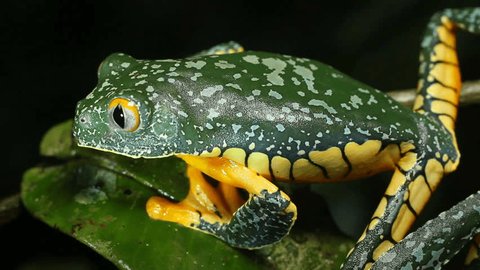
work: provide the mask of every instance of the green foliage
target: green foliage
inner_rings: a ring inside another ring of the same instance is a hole
[[[185,196],[188,190],[188,181],[184,175],[185,166],[182,161],[176,158],[152,159],[134,159],[88,149],[77,148],[71,140],[71,120],[54,127],[45,135],[40,148],[43,155],[55,160],[54,165],[46,165],[33,168],[25,173],[22,185],[22,200],[27,209],[36,217],[53,227],[77,239],[93,249],[122,269],[272,269],[305,268],[338,269],[347,252],[352,246],[352,241],[327,231],[310,232],[297,229],[278,244],[256,251],[249,251],[234,249],[213,237],[178,225],[149,219],[145,211],[145,204],[149,197],[160,194],[169,198],[180,200]]]

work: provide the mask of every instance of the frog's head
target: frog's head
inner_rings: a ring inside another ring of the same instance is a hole
[[[132,157],[161,157],[175,154],[178,129],[177,117],[169,111],[169,100],[151,91],[145,91],[145,84],[140,87],[133,83],[129,75],[133,70],[138,69],[141,62],[126,54],[113,54],[102,62],[98,71],[98,84],[88,96],[77,104],[73,132],[79,146],[116,153]]]

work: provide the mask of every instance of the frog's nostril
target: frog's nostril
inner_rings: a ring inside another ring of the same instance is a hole
[[[91,124],[91,118],[89,113],[85,112],[78,115],[77,125],[78,124],[84,128],[89,128],[89,127]]]

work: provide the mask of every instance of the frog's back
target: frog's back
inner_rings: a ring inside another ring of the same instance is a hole
[[[183,120],[181,128],[186,138],[183,152],[215,156],[221,155],[247,165],[269,178],[309,180],[322,179],[355,178],[359,176],[352,172],[356,163],[367,161],[376,163],[380,170],[390,169],[400,157],[400,144],[417,141],[417,115],[389,98],[383,93],[355,80],[327,65],[313,60],[263,52],[248,51],[243,53],[217,56],[206,56],[183,60],[178,66],[176,77],[162,80],[180,84],[176,94],[183,100],[172,103],[172,109],[180,111],[179,118]],[[329,172],[329,167],[337,169]]]

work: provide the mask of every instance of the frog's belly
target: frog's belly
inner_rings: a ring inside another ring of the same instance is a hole
[[[314,150],[308,153],[303,157],[296,160],[293,163],[285,159],[276,161],[276,157],[262,162],[268,162],[268,164],[261,164],[258,162],[249,162],[247,166],[257,172],[269,179],[284,181],[307,182],[325,182],[343,180],[350,180],[367,177],[381,172],[394,169],[401,156],[402,149],[414,149],[413,145],[409,144],[390,144],[382,148],[382,143],[377,140],[369,140],[362,144],[358,144],[354,142],[350,142],[343,147],[332,147],[322,151]],[[269,167],[269,171],[264,170],[267,165]]]

